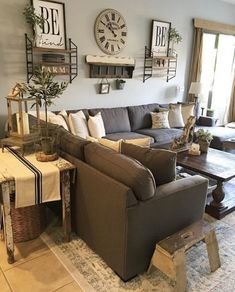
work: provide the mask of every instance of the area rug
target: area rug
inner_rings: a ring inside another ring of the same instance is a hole
[[[83,241],[73,234],[72,239],[69,243],[64,243],[62,237],[62,232],[61,227],[54,223],[50,225],[46,231],[40,236],[43,240],[50,248],[65,267],[79,285],[83,291],[90,292],[122,292],[126,291],[147,292],[170,292],[174,291],[174,282],[170,280],[162,273],[158,269],[153,268],[150,274],[144,273],[125,283],[107,266],[105,262],[86,245]],[[188,291],[201,292],[199,291],[208,292],[206,291],[215,292],[230,292],[234,291],[235,283],[235,212],[225,217],[223,220],[216,220],[205,214],[205,219],[215,226],[219,247],[221,263],[221,267],[211,274],[207,255],[206,246],[202,241],[192,247],[187,253],[187,284]]]

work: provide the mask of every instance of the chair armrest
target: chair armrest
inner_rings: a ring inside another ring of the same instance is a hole
[[[199,126],[207,126],[211,127],[216,126],[217,120],[219,119],[212,117],[200,116],[196,123]]]

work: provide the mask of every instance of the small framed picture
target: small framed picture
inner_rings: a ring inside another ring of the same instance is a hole
[[[104,83],[100,83],[100,94],[108,94],[110,89],[110,83],[106,82]]]
[[[152,23],[151,45],[151,51],[153,52],[153,56],[168,56],[169,42],[169,32],[171,27],[171,23],[169,22],[165,22],[157,20],[153,20]]]
[[[36,28],[34,32],[36,35],[36,47],[46,48],[53,49],[66,49],[66,36],[65,13],[65,7],[64,3],[54,1],[46,0],[31,0],[34,8],[37,15],[41,15],[44,19],[44,23],[40,26],[36,24]]]

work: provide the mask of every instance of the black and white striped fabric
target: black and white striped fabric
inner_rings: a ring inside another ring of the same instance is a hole
[[[0,154],[0,177],[7,178],[15,178],[15,200],[16,208],[29,206],[45,202],[60,200],[60,175],[58,167],[52,163],[48,162],[41,162],[37,161],[34,154],[24,157],[21,156],[17,151],[10,147],[5,147],[4,152]]]

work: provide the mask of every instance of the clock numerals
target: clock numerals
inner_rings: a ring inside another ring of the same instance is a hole
[[[122,44],[125,44],[125,41],[122,39],[120,40]]]
[[[109,17],[106,13],[105,17],[108,23],[110,21]]]
[[[118,50],[120,50],[120,47],[117,43]]]
[[[119,27],[122,29],[127,25],[124,24]]]
[[[112,21],[115,21],[115,13],[112,13],[111,15]]]
[[[107,50],[109,47],[109,42],[106,42],[105,47]]]
[[[100,38],[100,42],[103,43],[105,41],[105,37],[103,36]]]
[[[99,22],[101,23],[105,26],[107,25],[102,21]]]
[[[120,16],[117,21],[118,24],[120,20]]]
[[[112,43],[111,47],[111,51],[114,52],[114,45]]]
[[[122,36],[126,36],[128,34],[126,32],[122,32],[121,34]]]

